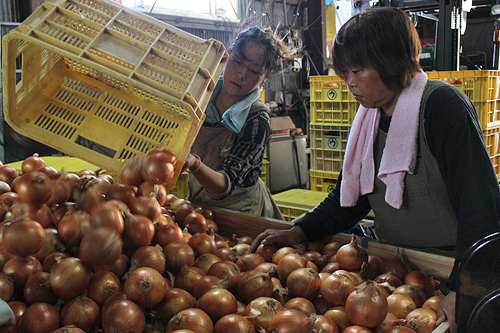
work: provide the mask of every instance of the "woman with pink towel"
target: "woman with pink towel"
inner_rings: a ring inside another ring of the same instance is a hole
[[[346,83],[354,96],[361,104],[351,127],[343,168],[336,187],[318,207],[295,221],[294,227],[287,231],[267,230],[256,238],[251,250],[262,244],[292,245],[300,242],[318,240],[326,235],[346,231],[353,227],[373,209],[375,215],[374,226],[377,237],[383,242],[418,249],[435,249],[439,251],[449,251],[455,255],[455,266],[447,282],[450,292],[440,304],[437,325],[448,319],[451,333],[457,332],[455,321],[455,296],[458,263],[469,246],[488,235],[500,230],[500,188],[486,148],[474,105],[461,91],[443,81],[430,81],[420,68],[419,59],[421,48],[418,33],[406,13],[394,7],[374,7],[353,16],[338,32],[332,50],[334,70]]]

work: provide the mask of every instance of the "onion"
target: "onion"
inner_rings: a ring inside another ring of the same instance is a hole
[[[99,227],[107,227],[111,228],[115,230],[120,234],[124,231],[124,219],[122,213],[114,201],[104,201],[106,202],[99,203],[94,207],[90,213],[89,223],[90,229],[95,229]]]
[[[0,273],[0,299],[6,302],[9,302],[14,294],[14,283],[13,279],[4,273]]]
[[[381,295],[377,287],[373,281],[367,281],[367,284],[365,288],[353,291],[347,298],[345,307],[347,316],[350,322],[356,325],[361,325],[370,328],[376,327],[382,323],[386,316],[388,311],[388,303],[386,298]]]
[[[277,270],[278,276],[282,283],[286,283],[289,274],[293,271],[298,268],[307,268],[307,260],[302,257],[301,255],[297,254],[288,254],[283,257],[277,264]]]
[[[242,316],[237,314],[229,314],[224,316],[218,320],[214,327],[213,333],[256,333],[255,328],[253,324],[249,320]]]
[[[362,248],[358,245],[359,237],[353,234],[350,243],[344,245],[338,250],[336,254],[336,258],[341,268],[350,271],[357,271],[361,269],[362,263],[368,261],[368,255],[366,249]]]
[[[389,273],[394,275],[397,277],[402,281],[403,281],[406,274],[410,271],[410,267],[401,259],[401,255],[398,250],[396,254],[395,258],[391,260],[385,261],[380,270],[381,274],[385,274]]]
[[[346,328],[346,329],[341,332],[343,333],[372,333],[372,331],[367,328],[363,326],[357,325],[353,325]]]
[[[62,252],[54,252],[46,257],[44,261],[42,263],[42,268],[44,272],[50,272],[55,265],[57,265],[62,259],[67,258],[72,256],[68,253]]]
[[[148,154],[144,160],[143,164],[141,166],[141,172],[143,179],[151,183],[156,184],[165,184],[169,183],[172,178],[174,174],[174,165],[172,162],[172,155],[167,153],[161,152],[155,152],[157,153]]]
[[[147,309],[152,308],[159,304],[163,299],[165,294],[166,288],[165,280],[161,274],[155,269],[148,267],[142,267],[136,269],[130,273],[124,284],[124,291],[128,299]]]
[[[195,259],[195,254],[192,248],[188,244],[181,242],[173,242],[164,247],[163,251],[165,255],[166,259],[166,269],[173,274],[177,274],[181,269],[184,265],[189,266],[193,266]]]
[[[393,292],[393,294],[404,294],[412,298],[415,303],[416,308],[421,307],[426,300],[426,297],[423,291],[418,287],[413,285],[405,284],[396,288]]]
[[[162,207],[165,205],[167,197],[167,192],[165,186],[161,184],[153,184],[147,181],[144,181],[139,187],[137,191],[137,195],[140,196],[154,196]]]
[[[277,272],[277,265],[272,263],[273,262],[264,262],[255,267],[256,270],[268,273],[272,271],[273,274],[271,276],[275,278],[277,278],[278,277]]]
[[[131,266],[130,270],[134,270],[140,267],[149,267],[153,268],[159,272],[160,274],[164,274],[166,267],[166,258],[164,253],[160,247],[148,246],[142,246],[137,249],[133,254],[130,260],[131,262]]]
[[[14,314],[16,324],[18,324],[19,320],[26,310],[28,306],[25,302],[21,301],[11,301],[7,303],[13,312]],[[7,333],[8,332],[12,332],[8,330],[10,327],[13,330],[11,331],[15,333],[18,331],[16,325],[11,325],[13,326],[7,327]]]
[[[186,266],[188,265],[182,265],[180,272],[176,276],[174,282],[174,287],[183,289],[187,291],[192,295],[194,288],[195,284],[201,279],[201,277],[205,276],[204,272],[197,268]]]
[[[106,265],[114,263],[120,258],[122,250],[122,241],[119,234],[115,229],[107,227],[99,227],[99,228],[91,230],[85,234],[81,241],[79,248],[79,256],[82,261],[92,266],[97,265]]]
[[[127,255],[123,254],[119,257],[119,259],[118,260],[111,264],[107,265],[94,265],[93,268],[94,272],[104,271],[108,271],[112,272],[119,278],[123,278],[123,277],[128,266],[129,259],[128,259]]]
[[[194,250],[196,257],[208,253],[215,254],[217,249],[214,239],[207,234],[203,233],[196,233],[189,239],[187,243]]]
[[[146,246],[151,245],[154,235],[155,231],[155,227],[151,219],[146,216],[138,214],[132,214],[126,213],[124,222],[125,222],[124,230],[122,235],[122,239],[124,247],[132,248]]]
[[[434,281],[432,277],[430,278],[420,271],[410,271],[405,275],[404,279],[404,283],[407,284],[416,286],[422,290],[427,298],[435,295],[435,288]]]
[[[236,244],[229,249],[233,250],[237,257],[248,253],[250,248],[250,245],[245,243],[239,243],[241,244]]]
[[[396,316],[389,312],[383,322],[373,330],[374,332],[375,333],[384,333],[389,330],[399,326],[404,326],[407,322],[403,319],[398,319]]]
[[[255,253],[261,255],[267,263],[268,262],[272,262],[272,259],[274,254],[278,249],[279,248],[275,245],[271,244],[268,245],[260,244],[255,251]]]
[[[221,261],[221,259],[214,254],[208,253],[201,255],[197,258],[196,259],[193,265],[195,267],[200,268],[203,272],[207,273],[208,269],[215,263]]]
[[[204,293],[198,300],[196,304],[196,307],[202,310],[209,315],[213,322],[217,322],[220,318],[226,315],[234,313],[237,311],[237,301],[234,295],[229,291],[225,289],[221,288],[213,288]]]
[[[315,307],[317,315],[318,314],[324,315],[331,307],[324,299],[320,294],[314,301],[313,299],[313,303]]]
[[[175,242],[183,242],[183,237],[182,230],[178,224],[157,224],[155,227],[155,234],[153,239],[153,243],[160,245],[163,249],[169,244]]]
[[[3,242],[5,249],[11,253],[11,254],[25,257],[27,256],[36,254],[42,247],[45,241],[45,232],[43,227],[38,222],[31,220],[23,220],[12,223],[6,227],[3,233]]]
[[[385,283],[387,283],[386,289],[391,293],[396,288],[402,285],[403,283],[397,276],[391,273],[385,273],[376,277],[374,280],[375,281],[380,284]]]
[[[79,259],[75,257],[70,257],[61,260],[55,267],[53,267],[50,273],[50,283],[56,295],[64,299],[71,299],[84,294],[87,289],[90,279],[91,272],[87,265]]]
[[[45,236],[45,241],[42,247],[35,255],[35,256],[40,262],[44,261],[46,257],[52,253],[61,251],[65,250],[65,246],[62,239],[59,235],[58,230],[54,228],[44,228]]]
[[[355,285],[349,277],[343,274],[331,274],[322,281],[320,285],[320,293],[325,301],[331,306],[345,306],[346,301],[348,296],[355,290]]]
[[[57,227],[60,236],[67,245],[72,246],[79,246],[84,234],[84,229],[88,228],[90,218],[90,214],[84,211],[80,210],[69,210],[61,219]]]
[[[199,299],[203,294],[212,289],[217,288],[225,288],[226,290],[226,287],[223,281],[222,281],[217,277],[211,275],[207,275],[200,278],[194,287],[192,295],[197,299]]]
[[[29,278],[33,275],[43,270],[42,265],[36,257],[32,256],[24,257],[14,256],[5,263],[2,270],[3,273],[12,278],[13,281],[16,288],[22,289]]]
[[[189,214],[194,213],[194,208],[184,200],[184,203],[182,203],[174,210],[175,212],[175,221],[181,228],[185,228],[186,224],[185,223],[185,219]],[[179,199],[182,200],[184,199]],[[176,201],[179,202],[181,201]]]
[[[310,332],[313,333],[337,333],[339,332],[336,324],[329,318],[323,315],[316,315],[316,320]]]
[[[261,297],[272,297],[273,293],[273,284],[272,279],[269,273],[265,273],[255,270],[251,270],[241,273],[237,286],[237,295],[238,299],[245,303],[248,303],[256,298]]]
[[[320,272],[332,273],[340,269],[340,264],[337,262],[332,262],[325,265]]]
[[[418,333],[430,333],[434,331],[437,327],[436,322],[437,317],[436,312],[428,308],[417,308],[408,314],[405,319],[407,323],[406,326],[411,329]]]
[[[142,164],[144,163],[145,157],[142,155],[137,155],[137,156],[127,161],[124,165],[120,173],[120,179],[121,183],[127,184],[127,185],[139,187],[144,180],[142,173]]]
[[[228,248],[218,248],[215,254],[224,261],[228,261],[235,262],[237,258],[236,253],[232,250]]]
[[[131,204],[136,195],[134,188],[130,185],[122,183],[116,183],[111,185],[108,189],[106,193],[106,197],[108,201],[111,200],[118,200],[124,202],[128,206]]]
[[[88,296],[96,302],[101,307],[107,299],[121,290],[121,284],[119,278],[114,273],[107,271],[101,271],[93,274],[90,279],[88,290]]]
[[[155,309],[155,313],[158,318],[162,320],[166,325],[173,316],[183,310],[195,307],[196,303],[195,297],[185,290],[178,288],[170,288],[166,290],[164,299],[161,302]]]
[[[261,328],[267,330],[270,322],[275,315],[285,310],[281,303],[274,299],[269,297],[259,297],[254,299],[248,303],[245,309],[245,316],[254,326],[258,332]]]
[[[191,234],[202,233],[206,233],[208,229],[207,221],[203,215],[195,212],[194,212],[187,215],[184,220],[184,224],[185,226]]]
[[[422,308],[428,308],[436,312],[440,302],[441,302],[444,297],[444,295],[434,295],[436,296],[432,296],[425,301],[422,306]]]
[[[135,303],[129,300],[117,300],[108,305],[105,309],[102,310],[102,326],[105,332],[119,332],[138,333],[142,333],[144,330],[146,322],[145,315],[142,309]]]
[[[286,283],[287,288],[289,292],[292,297],[303,297],[312,300],[317,297],[320,291],[321,280],[317,272],[309,268],[298,268],[291,272],[288,276]]]
[[[297,310],[303,313],[308,317],[312,315],[312,314],[317,312],[316,311],[314,305],[309,299],[302,297],[294,297],[285,303],[284,307],[287,309],[292,309]]]
[[[100,321],[100,309],[98,304],[90,298],[82,295],[75,298],[63,306],[60,312],[61,325],[65,326],[68,325],[74,325],[82,329],[87,332],[90,332],[97,327]]]
[[[244,272],[249,270],[254,269],[260,264],[264,263],[265,259],[260,255],[256,253],[248,253],[238,257],[236,263],[241,272]]]
[[[0,167],[0,180],[5,182],[9,185],[11,185],[14,179],[18,177],[19,175],[18,171],[13,167],[8,165],[4,165]]]
[[[213,323],[208,314],[202,310],[197,308],[190,308],[181,311],[173,316],[167,325],[166,333],[171,333],[177,330],[188,329],[198,333],[213,333]]]
[[[282,247],[278,249],[273,256],[272,262],[277,265],[280,260],[285,256],[289,254],[298,254],[297,250],[291,247]]]
[[[133,199],[131,203],[128,205],[132,213],[135,214],[145,215],[146,216],[153,221],[157,221],[161,216],[162,212],[161,207],[159,203],[154,196],[140,196]]]
[[[60,324],[60,318],[59,311],[57,307],[43,302],[39,302],[28,306],[23,315],[20,317],[18,325],[20,333],[30,333],[34,332],[41,333],[51,333],[55,330],[59,328]]]
[[[21,170],[23,174],[24,174],[28,173],[32,171],[36,171],[45,166],[46,166],[45,161],[40,157],[38,153],[34,153],[33,155],[28,157],[24,159],[21,166]]]
[[[59,299],[59,298],[54,292],[50,283],[50,274],[47,272],[38,272],[30,277],[26,282],[24,286],[23,291],[24,299],[27,304],[33,304],[39,302],[44,302],[50,304],[55,305]]]
[[[407,327],[403,326],[397,326],[385,331],[384,333],[414,333],[415,331]]]
[[[275,315],[271,320],[268,326],[268,330],[272,332],[279,333],[295,333],[310,332],[316,320],[316,316],[308,317],[300,311],[292,309],[287,309]]]
[[[206,274],[210,276],[214,276],[221,280],[223,284],[227,287],[228,290],[235,292],[237,289],[238,282],[241,276],[241,273],[238,267],[235,263],[228,261],[221,261],[215,263],[211,265]]]
[[[313,263],[317,266],[318,270],[322,270],[327,263],[327,257],[316,251],[308,251],[301,255],[308,261],[310,261]]]
[[[388,312],[394,315],[399,319],[404,319],[412,311],[416,308],[414,300],[409,296],[405,294],[392,294],[387,297],[388,307]]]

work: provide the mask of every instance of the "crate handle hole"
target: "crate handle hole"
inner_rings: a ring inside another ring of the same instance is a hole
[[[80,145],[91,150],[101,154],[107,157],[112,158],[116,155],[116,150],[114,150],[110,148],[97,143],[81,136],[78,136],[78,137],[75,142],[75,143]]]

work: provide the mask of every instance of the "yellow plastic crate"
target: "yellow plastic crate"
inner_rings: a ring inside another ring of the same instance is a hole
[[[58,171],[61,171],[64,167],[68,173],[77,173],[81,171],[86,169],[96,171],[99,167],[78,158],[72,157],[67,157],[45,156],[41,156],[45,163],[45,164],[54,168]],[[15,168],[18,172],[22,172],[22,165],[23,161],[18,161],[13,163],[5,164]]]
[[[326,172],[333,172],[337,173],[341,171],[344,159],[348,136],[351,126],[316,124],[311,123],[309,132],[311,153],[311,170]]]
[[[323,201],[327,195],[326,193],[309,190],[297,189],[293,189],[273,195],[273,198],[286,221],[290,221],[313,209]]]
[[[351,125],[355,115],[359,106],[359,102],[357,102],[352,94],[348,89],[344,81],[338,76],[310,76],[310,123],[320,123],[342,125]]]
[[[184,199],[187,197],[188,191],[188,175],[186,172],[182,172],[178,177],[174,187],[166,193],[173,194],[178,198],[180,199]]]
[[[329,193],[335,188],[338,177],[340,173],[338,172],[326,172],[310,170],[310,189],[313,191],[324,192]]]
[[[269,167],[270,162],[268,160],[264,159],[263,160],[263,161],[261,169],[261,173],[260,177],[266,185],[269,190],[270,188],[270,165]]]
[[[480,122],[481,128],[495,127],[500,125],[500,71],[494,70],[478,70],[476,71],[449,71],[427,72],[429,79],[444,81],[453,85],[465,93],[473,103],[476,109]]]
[[[215,40],[204,40],[144,14],[132,10],[114,1],[100,0],[48,0],[20,25],[3,38],[2,51],[4,114],[6,121],[19,133],[68,154],[82,159],[109,171],[119,173],[125,161],[139,154],[144,154],[156,146],[168,147],[177,157],[179,162],[171,186],[175,183],[185,159],[205,117],[204,111],[214,87],[227,61],[227,53],[223,45]],[[16,81],[16,69],[21,71],[21,81]]]

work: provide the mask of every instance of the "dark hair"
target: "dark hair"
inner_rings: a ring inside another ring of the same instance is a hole
[[[253,27],[240,32],[228,50],[230,54],[233,52],[244,58],[243,48],[246,43],[253,42],[260,44],[265,48],[266,52],[265,70],[268,76],[269,75],[277,73],[281,68],[280,59],[287,59],[293,56],[296,52],[296,50],[290,48],[280,39],[277,36],[270,28],[262,29],[258,27]]]
[[[414,73],[420,69],[419,60],[421,47],[418,34],[410,19],[406,13],[400,9],[393,7],[374,7],[353,15],[340,29],[335,39],[332,50],[333,69],[343,80],[344,71],[357,67],[372,67],[378,72],[383,82],[389,89],[398,90],[408,86]]]

